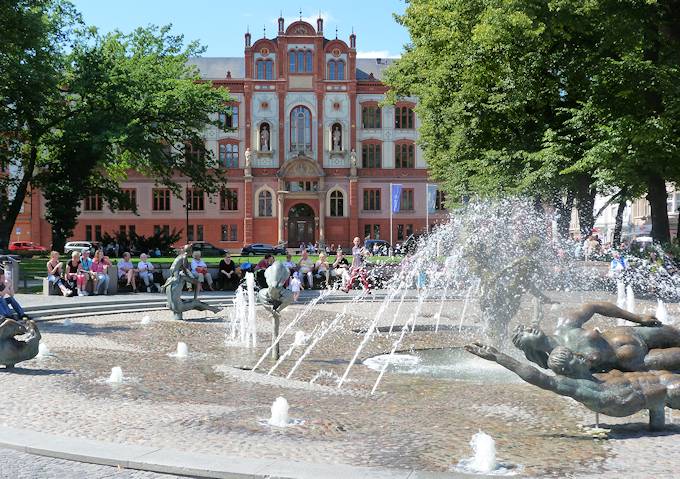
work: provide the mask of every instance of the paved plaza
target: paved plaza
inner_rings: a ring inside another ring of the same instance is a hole
[[[677,442],[680,427],[672,425],[663,433],[647,433],[645,413],[622,419],[601,417],[600,422],[612,429],[609,440],[592,439],[581,426],[594,424],[595,415],[571,399],[556,396],[516,380],[494,383],[480,374],[479,380],[453,380],[387,372],[374,396],[369,393],[379,373],[356,363],[341,390],[335,387],[363,337],[363,331],[382,305],[382,299],[331,293],[314,307],[283,338],[281,351],[291,348],[296,330],[313,333],[345,312],[345,319],[319,342],[289,379],[285,379],[305,349],[292,347],[290,356],[268,377],[266,373],[275,364],[267,358],[256,373],[249,371],[267,347],[270,324],[263,310],[258,313],[258,343],[255,349],[224,343],[229,331],[225,314],[188,312],[189,322],[175,322],[167,311],[95,315],[40,323],[43,340],[53,355],[23,363],[13,372],[0,372],[0,390],[5,391],[5,411],[0,426],[69,438],[148,448],[166,448],[215,457],[237,456],[246,461],[288,461],[335,467],[353,466],[365,471],[403,470],[407,478],[415,470],[455,476],[450,470],[458,461],[471,455],[469,440],[479,429],[495,437],[499,460],[521,466],[522,474],[535,477],[668,477],[680,464]],[[400,350],[461,346],[479,335],[474,307],[461,323],[462,298],[425,302],[417,322],[419,327],[432,323],[441,308],[440,332],[421,327],[406,335]],[[15,471],[22,460],[38,473],[0,477],[57,477],[70,463],[5,451],[0,458],[1,471]],[[394,333],[377,332],[359,355],[360,360],[389,351],[401,325],[417,306],[416,298],[407,298],[401,306]],[[103,466],[76,465],[72,477],[164,477]],[[554,295],[563,304],[546,312],[545,325],[555,324],[561,310],[587,299],[612,299],[604,293],[571,293]],[[279,395],[287,398],[295,425],[280,429],[266,425],[272,403]],[[105,382],[113,366],[121,366],[125,380],[116,386]],[[282,327],[305,310],[304,303],[284,310]],[[180,340],[189,346],[189,358],[181,359],[170,356]],[[390,304],[378,326],[389,327],[399,305]],[[671,316],[680,316],[678,305],[668,305]],[[593,324],[602,328],[611,323],[600,317]],[[147,314],[152,324],[140,324]],[[647,451],[654,450],[655,459],[650,461]],[[529,316],[529,303],[520,316]],[[655,306],[641,301],[641,309]]]

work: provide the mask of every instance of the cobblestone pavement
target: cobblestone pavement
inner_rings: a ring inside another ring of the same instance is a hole
[[[642,477],[651,470],[656,478],[680,468],[675,428],[664,435],[646,434],[643,413],[623,420],[601,419],[614,425],[610,441],[592,440],[578,426],[593,423],[594,415],[572,400],[559,397],[521,382],[493,383],[480,372],[478,380],[457,381],[402,374],[386,374],[376,395],[368,395],[379,373],[356,363],[343,389],[336,387],[372,318],[380,308],[381,300],[345,296],[347,303],[320,303],[307,315],[304,306],[293,306],[283,312],[282,327],[301,314],[300,322],[284,336],[281,350],[292,352],[269,377],[265,373],[275,365],[267,359],[255,374],[241,369],[252,367],[267,347],[270,324],[263,312],[258,312],[258,347],[249,349],[224,343],[229,329],[223,317],[194,312],[186,315],[195,321],[175,323],[168,312],[121,314],[74,319],[72,326],[60,321],[40,323],[43,340],[54,356],[22,363],[13,373],[0,371],[0,396],[4,411],[0,424],[62,435],[103,441],[180,449],[199,453],[296,460],[329,464],[345,464],[444,471],[471,454],[468,441],[479,428],[496,438],[499,460],[521,465],[526,475],[546,477]],[[425,302],[416,325],[430,324],[441,309],[441,332],[420,330],[407,334],[400,350],[459,346],[479,336],[474,307],[460,325],[461,300]],[[339,327],[331,328],[289,379],[285,379],[306,348],[292,347],[296,330],[318,334],[343,312]],[[278,395],[289,400],[291,417],[304,422],[283,429],[266,426],[270,405]],[[562,305],[546,312],[545,327],[555,324],[562,309],[586,299],[611,298],[604,295],[574,293],[556,296]],[[389,351],[398,334],[382,333],[373,336],[359,355],[359,360]],[[394,321],[398,304],[390,304],[378,326],[396,325],[398,332],[417,304],[407,300]],[[118,386],[105,383],[113,366],[122,367],[126,380]],[[189,344],[190,356],[183,360],[169,356],[179,340]],[[678,305],[668,305],[671,316],[680,317]],[[592,326],[606,327],[608,320],[598,318]],[[152,318],[150,326],[139,323],[146,314]],[[527,303],[520,317],[528,317],[530,307]],[[653,304],[640,302],[639,308],[653,308]],[[650,461],[647,451],[654,450],[654,459]]]
[[[131,470],[76,462],[28,454],[13,450],[0,448],[0,479],[167,479],[178,478],[178,476]]]

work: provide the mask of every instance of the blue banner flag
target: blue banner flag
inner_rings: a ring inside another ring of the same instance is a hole
[[[402,188],[402,184],[391,184],[392,192],[391,190],[392,206],[391,212],[396,213],[400,211],[400,204]]]
[[[436,196],[438,188],[436,184],[427,184],[427,207],[429,213],[434,213],[436,210]]]

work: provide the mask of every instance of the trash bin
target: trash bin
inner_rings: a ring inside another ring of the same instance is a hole
[[[13,290],[16,292],[19,286],[20,271],[19,267],[20,263],[20,259],[10,255],[0,255],[0,264],[3,268],[5,272],[5,281],[12,284]]]

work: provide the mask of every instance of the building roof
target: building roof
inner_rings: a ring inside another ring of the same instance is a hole
[[[245,59],[242,57],[194,57],[189,60],[189,64],[194,65],[199,69],[202,79],[209,80],[221,80],[226,78],[229,70],[232,78],[239,79],[244,78],[245,74]],[[381,80],[383,70],[394,61],[394,59],[368,58],[358,58],[356,61],[356,80]]]

